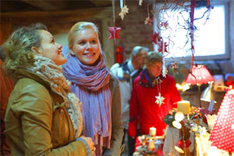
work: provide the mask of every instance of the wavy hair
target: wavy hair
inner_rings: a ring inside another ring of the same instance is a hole
[[[39,32],[39,30],[47,30],[47,28],[44,24],[40,23],[36,23],[29,26],[25,26],[17,29],[12,34],[6,42],[5,41],[4,47],[4,51],[6,55],[4,66],[6,74],[12,78],[14,78],[16,74],[16,70],[21,68],[21,69],[33,64],[34,62],[34,54],[31,50],[32,46],[39,48],[41,43],[41,36]]]

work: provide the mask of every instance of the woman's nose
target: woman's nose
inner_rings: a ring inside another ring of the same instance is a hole
[[[56,43],[59,49],[62,49],[62,45],[61,45],[57,43]]]
[[[87,41],[86,47],[87,49],[91,48],[91,44],[88,42]]]

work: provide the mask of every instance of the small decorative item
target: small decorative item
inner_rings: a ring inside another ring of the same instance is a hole
[[[168,52],[167,47],[167,45],[168,47],[167,42],[165,42],[162,40],[158,42],[159,48],[158,47],[158,52],[165,53],[163,52]]]
[[[114,39],[114,45],[116,45],[116,38],[121,39],[121,38],[118,33],[120,32],[121,28],[122,27],[116,27],[115,22],[115,0],[112,0],[112,4],[113,18],[113,24],[114,26],[113,27],[109,27],[108,30],[110,33],[108,39]]]
[[[153,20],[149,17],[148,16],[145,20],[145,25],[152,25]]]
[[[117,27],[113,26],[115,27],[109,27],[109,29],[108,29],[110,33],[109,37],[107,38],[110,39],[114,39],[114,45],[116,42],[116,38],[121,39],[120,35],[118,33],[120,32],[121,28],[122,27]]]
[[[160,25],[161,27],[166,28],[168,27],[168,21],[164,21],[166,22],[161,22]]]
[[[161,36],[158,35],[160,34],[155,32],[152,36],[151,34],[151,40],[154,44],[158,44],[158,42],[162,39]]]
[[[162,94],[160,92],[158,96],[155,96],[156,100],[155,103],[156,103],[160,106],[164,103],[164,99],[166,99],[160,95]]]
[[[149,134],[151,137],[156,136],[156,128],[152,127],[151,126]]]
[[[209,130],[212,131],[213,127],[215,123],[215,121],[217,117],[217,115],[213,114],[215,115],[211,115],[209,113],[206,117],[208,125]]]
[[[122,9],[121,7],[121,13],[120,11],[119,15],[123,21],[125,15],[130,12],[128,12],[129,9],[126,4]]]
[[[189,114],[190,112],[190,102],[185,100],[183,100],[178,102],[177,103],[177,110],[184,113],[185,114]]]
[[[149,3],[147,6],[147,12],[148,16],[145,20],[145,25],[151,25],[153,21],[150,17],[149,10]]]

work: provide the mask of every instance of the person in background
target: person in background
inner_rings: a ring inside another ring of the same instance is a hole
[[[124,128],[124,134],[122,144],[124,144],[125,136],[127,132],[128,128],[129,120],[129,103],[131,95],[132,88],[132,84],[134,80],[139,74],[141,72],[144,65],[144,60],[146,55],[148,51],[148,48],[140,46],[135,46],[132,50],[130,57],[130,59],[121,64],[117,63],[114,64],[110,69],[111,73],[119,79],[120,85],[121,102],[121,106],[122,110],[121,111],[122,117],[122,121]],[[133,153],[134,149],[135,139],[132,140],[132,137],[128,137],[128,147],[129,153]]]
[[[80,109],[81,104],[78,98],[70,91],[70,84],[63,75],[62,70],[59,65],[65,64],[66,60],[61,53],[62,46],[56,43],[54,38],[44,25],[39,23],[26,27],[27,26],[15,30],[5,44],[6,59],[4,63],[4,66],[6,74],[15,80],[15,86],[10,96],[5,116],[5,133],[10,143],[11,153],[13,155],[78,155],[82,156],[87,155],[93,155],[94,145],[90,137],[80,137],[82,129],[82,117]]]
[[[145,60],[146,68],[142,72],[135,80],[133,84],[133,87],[130,102],[130,120],[128,130],[128,135],[133,138],[136,137],[137,123],[139,121],[141,135],[148,135],[150,127],[156,127],[156,136],[162,136],[167,125],[163,121],[164,116],[172,109],[177,107],[177,102],[181,100],[180,95],[176,87],[176,83],[174,78],[167,74],[163,78],[162,72],[162,68],[163,64],[162,57],[161,53],[152,51],[147,53]]]
[[[70,52],[67,58],[67,63],[63,65],[63,72],[65,76],[72,84],[72,90],[80,99],[82,103],[83,126],[84,128],[82,134],[90,137],[93,139],[96,149],[96,155],[107,155],[116,156],[120,155],[121,151],[121,145],[123,134],[123,128],[121,120],[121,102],[118,79],[111,75],[108,70],[105,64],[104,58],[99,39],[98,29],[94,23],[88,22],[77,22],[70,30],[68,36],[68,41]]]
[[[10,78],[5,75],[5,72],[3,68],[3,63],[5,59],[4,49],[4,45],[3,43],[0,47],[0,89],[1,87],[0,94],[0,104],[1,108],[0,117],[1,133],[0,152],[1,156],[5,156],[10,155],[10,149],[9,142],[6,137],[4,133],[5,127],[4,120],[5,112],[7,107],[8,101],[8,97],[9,99],[10,94],[14,87],[14,83]]]

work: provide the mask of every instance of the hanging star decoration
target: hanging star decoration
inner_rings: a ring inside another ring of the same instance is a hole
[[[148,16],[145,20],[145,25],[152,25],[153,20],[149,17]]]
[[[125,5],[122,9],[121,7],[121,13],[120,11],[119,15],[123,21],[125,15],[128,13],[130,12],[128,12],[129,8]]]
[[[166,43],[165,41],[163,46],[163,42],[162,40],[158,42],[159,47],[158,48],[158,52],[159,52],[163,53],[161,52],[165,53],[164,52],[168,52],[167,47],[167,45],[168,47],[167,42]],[[163,47],[164,46],[164,50],[163,52]]]
[[[171,64],[171,67],[174,71],[177,67],[178,69],[178,67],[176,62],[174,62]]]
[[[161,22],[160,25],[161,27],[166,28],[168,27],[168,21],[164,21],[166,22]]]
[[[160,34],[155,32],[152,36],[151,34],[151,40],[154,44],[158,44],[159,40],[160,42],[162,38],[160,38],[162,37],[158,35]]]
[[[159,105],[160,106],[164,103],[164,99],[166,99],[160,95],[162,94],[160,92],[158,96],[155,96],[156,100],[155,103]]]
[[[120,32],[121,28],[122,27],[117,27],[113,26],[115,27],[109,27],[108,29],[110,33],[108,39],[114,39],[114,45],[116,42],[116,38],[121,39],[120,35],[118,33]]]

